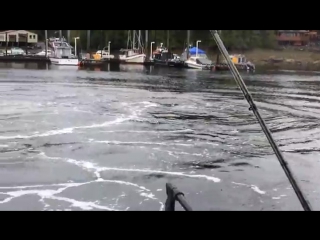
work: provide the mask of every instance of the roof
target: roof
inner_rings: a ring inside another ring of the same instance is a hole
[[[29,33],[36,34],[36,33],[26,30],[7,30],[5,31],[1,31],[0,34],[3,33],[9,33],[13,32],[24,31]]]
[[[205,54],[205,51],[202,50],[196,47],[192,47],[194,48],[190,48],[189,51],[190,54],[197,54],[195,53],[201,54]]]

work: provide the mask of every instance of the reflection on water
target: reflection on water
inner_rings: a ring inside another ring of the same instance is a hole
[[[197,210],[248,210],[301,209],[291,187],[253,115],[230,74],[159,67],[148,67],[136,65],[107,65],[101,68],[61,68],[57,66],[29,63],[0,63],[0,125],[0,209],[73,210],[81,209],[122,210],[162,210],[166,196],[164,189],[166,181],[172,182],[184,191],[189,202]],[[293,73],[243,73],[244,79],[284,155],[296,174],[315,209],[319,208],[319,144],[320,136],[319,123],[320,113],[319,74]]]

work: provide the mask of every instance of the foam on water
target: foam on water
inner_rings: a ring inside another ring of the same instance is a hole
[[[96,128],[100,128],[108,126],[115,124],[119,124],[131,118],[117,118],[116,120],[102,123],[100,124],[95,124],[91,125],[74,127],[66,128],[58,130],[52,130],[42,133],[37,133],[37,132],[31,135],[25,135],[5,136],[0,136],[0,140],[19,139],[27,139],[39,137],[44,137],[56,135],[67,134],[74,133],[72,132],[76,129],[85,129]]]
[[[140,192],[140,196],[144,197],[145,199],[158,200],[150,190],[144,187],[134,183],[124,181],[116,180],[107,180],[99,178],[94,181],[90,181],[81,183],[63,183],[59,184],[39,185],[20,186],[16,186],[0,187],[0,190],[10,190],[5,192],[0,192],[1,194],[9,196],[0,202],[0,204],[8,203],[9,202],[16,198],[27,195],[36,195],[40,197],[40,201],[44,202],[45,199],[49,199],[67,202],[72,205],[69,206],[79,208],[83,210],[91,210],[96,209],[113,211],[122,210],[126,209],[117,209],[113,207],[103,206],[99,205],[94,202],[90,202],[80,201],[75,199],[59,196],[55,196],[70,188],[73,188],[89,184],[100,183],[115,183],[117,184],[131,186],[138,189],[137,191]],[[161,211],[163,208],[163,203],[159,201]],[[49,189],[54,187],[59,187],[57,190]],[[49,207],[47,204],[45,211]],[[39,188],[46,188],[48,189],[37,189]]]
[[[221,179],[211,176],[203,175],[191,174],[187,174],[183,172],[174,172],[158,170],[146,169],[139,169],[123,168],[105,167],[99,166],[93,162],[77,160],[68,158],[52,157],[47,156],[43,153],[40,154],[40,155],[47,158],[52,159],[65,161],[72,164],[76,165],[86,170],[90,170],[94,172],[95,173],[97,178],[100,178],[100,173],[106,171],[119,171],[130,172],[151,173],[157,173],[165,175],[179,176],[191,178],[205,179],[209,181],[211,181],[217,183],[221,181]]]
[[[169,143],[161,142],[131,142],[115,141],[92,141],[90,142],[99,143],[111,144],[118,145],[136,145],[134,144],[143,145],[158,145],[167,146],[168,144]],[[169,144],[171,145],[184,146],[194,146],[191,144],[174,143]]]
[[[267,193],[265,191],[258,189],[260,188],[255,185],[251,185],[240,183],[232,182],[232,184],[244,186],[251,188],[252,190],[258,193],[263,195],[263,194]]]

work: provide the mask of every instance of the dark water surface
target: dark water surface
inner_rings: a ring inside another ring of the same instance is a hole
[[[157,68],[148,69],[141,66],[122,66],[116,71],[99,71],[79,70],[73,67],[40,68],[35,64],[14,64],[0,64],[0,210],[162,210],[166,198],[165,183],[172,182],[185,193],[188,201],[195,210],[301,210],[300,205],[265,137],[229,73],[218,74],[206,71]],[[303,73],[285,72],[286,73],[248,74],[242,75],[261,112],[314,209],[320,209],[319,193],[320,189],[320,160],[319,156],[320,132],[320,75]]]

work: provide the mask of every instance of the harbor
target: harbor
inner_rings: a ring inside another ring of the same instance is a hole
[[[115,64],[135,64],[149,66],[153,65],[174,68],[186,68],[203,70],[218,71],[228,70],[225,63],[216,61],[215,62],[209,59],[206,52],[199,47],[201,40],[197,40],[193,45],[190,40],[190,30],[187,31],[186,42],[186,46],[182,53],[172,52],[169,47],[170,41],[170,37],[169,30],[167,30],[167,46],[160,42],[157,46],[156,41],[149,41],[149,35],[148,30],[127,30],[127,45],[119,49],[110,50],[112,42],[108,41],[106,46],[93,52],[88,51],[90,48],[90,30],[87,31],[87,52],[82,49],[80,53],[76,42],[80,41],[80,37],[73,37],[74,42],[72,46],[70,43],[71,39],[70,34],[70,30],[67,30],[67,37],[63,36],[62,30],[58,30],[58,36],[48,36],[48,30],[45,30],[45,41],[40,44],[37,42],[38,36],[34,33],[23,30],[8,30],[0,33],[5,41],[2,45],[6,45],[0,52],[0,62],[40,62],[61,65],[87,67],[103,66],[110,63]],[[244,56],[234,61],[239,70],[255,71],[254,63],[249,65]],[[20,46],[24,45],[25,50]],[[19,41],[24,40],[23,44]]]
[[[219,30],[209,30],[220,52],[214,61],[209,59],[207,51],[200,44],[201,40],[186,43],[180,53],[167,44],[151,42],[149,52],[144,49],[141,30],[129,30],[127,45],[115,45],[116,51],[111,51],[111,41],[104,47],[99,46],[91,51],[81,51],[60,33],[58,38],[46,38],[45,49],[25,44],[25,53],[20,46],[5,46],[5,57],[41,56],[50,62],[0,62],[1,119],[0,150],[2,154],[0,173],[0,210],[97,210],[118,211],[157,210],[162,211],[191,210],[302,210],[309,211],[319,209],[317,175],[318,144],[320,137],[318,126],[317,103],[320,99],[316,96],[320,72],[276,71],[257,71],[253,74],[255,67],[244,54],[229,53],[220,37]],[[247,71],[241,75],[236,69]],[[226,65],[230,72],[224,72]],[[176,200],[182,206],[175,206]],[[31,39],[37,38],[32,32]]]

